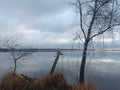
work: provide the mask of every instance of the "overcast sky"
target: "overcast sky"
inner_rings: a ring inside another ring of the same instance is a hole
[[[79,18],[77,13],[76,12],[75,8],[69,3],[75,0],[0,0],[0,41],[2,41],[2,42],[8,39],[17,39],[19,43],[26,46],[44,48],[72,48],[72,41],[70,41],[74,38],[74,34],[78,31],[79,25]],[[109,41],[109,39],[106,40]]]
[[[73,7],[68,3],[72,1],[73,0],[0,0],[0,41],[5,40],[9,38],[11,39],[12,38],[18,39],[20,43],[27,45],[30,45],[34,47],[47,48],[56,48],[67,47],[72,46],[70,41],[73,39],[74,35],[74,34],[77,30],[77,23],[76,14]]]

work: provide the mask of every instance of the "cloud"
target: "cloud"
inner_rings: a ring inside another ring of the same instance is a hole
[[[3,41],[7,38],[15,38],[19,39],[19,42],[26,46],[29,45],[36,47],[43,48],[48,47],[52,48],[57,47],[67,48],[71,45],[72,46],[71,42],[70,42],[74,37],[74,33],[79,30],[79,17],[77,13],[76,15],[75,9],[68,3],[73,1],[75,0],[0,0],[0,41]],[[116,39],[115,43],[119,43],[120,36],[119,38],[118,32],[116,32],[113,37],[113,34],[108,36],[108,33],[104,34],[107,38],[103,40],[107,42],[106,46],[107,45],[111,46],[110,42],[114,40],[111,40],[111,36]],[[93,40],[94,41],[98,40],[98,42],[102,42],[102,41],[101,37],[98,37]],[[117,30],[120,28],[116,29]]]
[[[0,36],[1,40],[4,40],[4,38],[8,38],[12,37],[15,38],[19,38],[22,43],[25,44],[33,44],[37,46],[46,47],[52,46],[51,47],[56,45],[61,46],[59,45],[63,46],[73,38],[72,36],[75,31],[75,29],[73,26],[75,15],[75,13],[69,4],[70,1],[73,1],[71,0],[32,0],[0,0],[0,14],[1,12],[0,19]]]
[[[68,3],[74,1],[72,0],[0,0],[0,41],[4,41],[7,38],[18,38],[21,43],[25,45],[33,45],[33,46],[42,48],[43,47],[66,47],[68,44],[68,46],[72,43],[67,43],[74,38],[74,33],[79,30],[79,18],[77,14],[75,13],[75,9]],[[108,39],[112,36],[111,34],[109,38],[108,36],[106,41],[111,41],[111,39]],[[115,37],[119,38],[118,34],[117,36],[116,34]]]
[[[63,10],[69,8],[68,3],[69,2],[71,1],[69,0],[64,1],[66,0],[50,0],[52,1],[46,0],[16,0],[18,1],[14,0],[10,1],[11,0],[4,0],[3,2],[2,0],[0,4],[1,10],[2,11],[5,13],[7,13],[13,15],[17,15],[21,17],[23,14],[23,16],[25,15],[33,17],[36,16],[34,17],[38,16],[38,17],[45,14],[54,14],[59,13]]]

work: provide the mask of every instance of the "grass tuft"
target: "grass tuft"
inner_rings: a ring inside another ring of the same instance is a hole
[[[90,81],[91,82],[86,83],[88,84],[78,83],[72,86],[72,90],[95,90],[94,84]]]

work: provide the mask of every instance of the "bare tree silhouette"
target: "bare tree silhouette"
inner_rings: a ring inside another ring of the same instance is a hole
[[[119,1],[115,0],[74,0],[76,1],[71,4],[77,8],[77,12],[79,13],[79,19],[80,25],[79,23],[80,28],[78,29],[80,29],[77,34],[76,37],[81,40],[82,38],[83,45],[82,62],[81,61],[80,71],[79,82],[85,83],[84,82],[84,74],[86,61],[87,53],[88,48],[89,44],[93,39],[94,38],[100,35],[103,35],[105,33],[114,32],[115,28],[115,27],[119,27],[120,25],[120,8]]]
[[[23,49],[17,41],[18,40],[14,40],[10,39],[8,40],[6,40],[5,44],[4,42],[4,47],[8,49],[8,53],[9,53],[11,57],[14,62],[14,67],[13,74],[16,74],[17,65],[17,61],[25,57],[27,57],[27,56],[32,54],[32,53],[24,50],[20,51],[22,49]]]

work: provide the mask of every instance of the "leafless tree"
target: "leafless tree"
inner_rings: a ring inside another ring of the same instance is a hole
[[[94,41],[94,38],[100,35],[103,35],[104,33],[108,34],[110,32],[115,32],[113,31],[117,29],[115,28],[120,26],[120,8],[119,1],[115,0],[74,0],[76,1],[71,4],[74,5],[77,9],[78,14],[79,12],[79,20],[80,24],[79,25],[80,27],[77,35],[77,39],[78,39],[82,40],[83,44],[82,63],[81,61],[80,71],[79,82],[85,83],[84,82],[84,74],[86,61],[87,53],[89,44],[93,39]]]
[[[27,56],[32,54],[32,53],[25,50],[24,51],[22,47],[20,47],[20,43],[19,45],[16,40],[14,40],[8,39],[10,40],[6,40],[5,44],[4,42],[4,47],[8,50],[8,54],[9,53],[11,57],[14,62],[14,67],[13,74],[16,74],[17,65],[17,61],[23,59],[21,58],[27,57]]]

